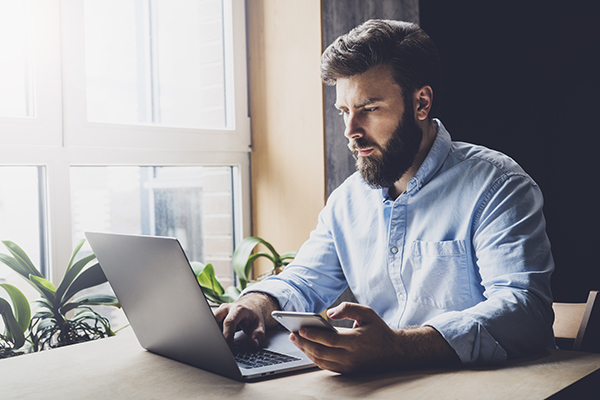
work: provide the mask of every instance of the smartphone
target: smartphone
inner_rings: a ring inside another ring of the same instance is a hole
[[[336,328],[319,314],[315,313],[299,312],[273,311],[271,316],[289,331],[294,333],[299,331],[300,327],[306,327],[326,329],[330,331],[337,332]]]

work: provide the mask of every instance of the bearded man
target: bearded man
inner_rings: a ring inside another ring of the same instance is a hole
[[[497,363],[554,345],[550,277],[554,267],[542,211],[543,199],[538,185],[509,157],[480,146],[453,141],[441,122],[433,117],[441,103],[442,88],[437,50],[430,38],[416,25],[399,21],[370,20],[342,36],[323,52],[321,68],[323,82],[336,86],[336,106],[344,117],[349,147],[355,157],[358,170],[331,194],[308,241],[302,246],[294,262],[281,273],[254,285],[234,303],[222,305],[215,314],[228,341],[240,327],[259,345],[268,327],[276,324],[269,314],[274,310],[322,312],[349,286],[359,303],[343,303],[327,312],[331,319],[354,319],[354,328],[337,333],[304,327],[289,338],[321,368],[342,372],[385,370],[447,364],[474,364]]]

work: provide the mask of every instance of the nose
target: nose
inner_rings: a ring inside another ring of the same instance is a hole
[[[355,140],[360,138],[364,136],[364,130],[357,115],[353,112],[349,112],[344,118],[345,126],[344,136],[351,140]]]

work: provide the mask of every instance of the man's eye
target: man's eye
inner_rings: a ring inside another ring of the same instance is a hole
[[[369,108],[365,108],[365,111],[368,112],[372,112],[377,110],[379,108],[377,107],[373,107]]]
[[[348,111],[344,110],[339,110],[339,115],[344,116],[348,114]]]

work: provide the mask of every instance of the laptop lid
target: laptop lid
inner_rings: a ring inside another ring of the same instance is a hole
[[[314,366],[307,357],[288,342],[286,333],[278,332],[287,339],[269,338],[268,343],[277,346],[288,347],[282,351],[301,359],[295,362],[251,369],[241,368],[237,363],[205,298],[179,242],[174,238],[91,232],[85,232],[86,236],[110,284],[122,307],[141,346],[151,352],[237,380],[247,379]],[[270,350],[279,351],[283,350],[269,346]]]

